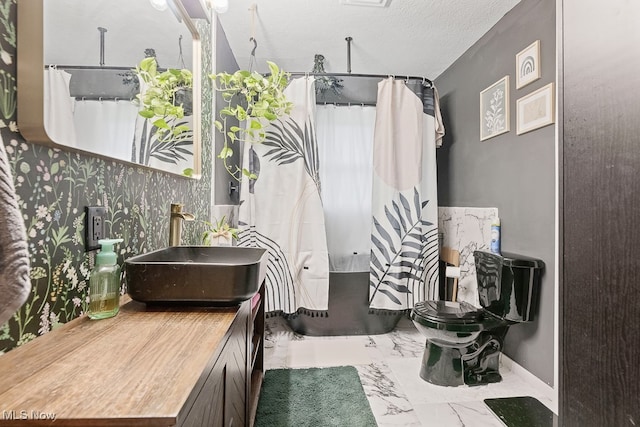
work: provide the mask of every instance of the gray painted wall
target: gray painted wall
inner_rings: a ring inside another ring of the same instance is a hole
[[[446,132],[443,147],[437,151],[439,206],[497,207],[501,218],[502,250],[537,257],[545,261],[546,267],[542,282],[541,296],[537,319],[531,323],[512,326],[507,335],[504,353],[549,385],[553,385],[554,373],[554,357],[555,231],[555,126],[551,125],[520,136],[516,135],[516,100],[555,80],[555,2],[551,0],[523,0],[436,80]],[[510,132],[481,142],[479,131],[480,126],[479,93],[506,75],[510,75]],[[536,40],[540,40],[542,78],[516,91],[515,60],[516,54]]]
[[[215,138],[215,149],[212,156],[214,164],[213,168],[214,184],[214,192],[213,203],[217,205],[238,204],[238,192],[233,193],[233,197],[229,195],[228,187],[230,182],[239,187],[239,183],[225,171],[222,160],[218,159],[217,155],[220,151],[224,143],[223,135],[214,128]],[[240,69],[232,52],[227,38],[221,25],[218,21],[216,26],[215,49],[215,61],[216,73],[223,72],[232,73]],[[216,91],[216,110],[214,120],[219,118],[218,112],[224,104],[220,93]],[[240,149],[238,144],[233,147],[235,153],[230,162],[238,163]]]

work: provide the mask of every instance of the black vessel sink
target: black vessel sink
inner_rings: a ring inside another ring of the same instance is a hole
[[[209,246],[173,246],[125,259],[125,269],[128,294],[136,301],[153,304],[233,305],[253,297],[258,290],[265,277],[268,253],[265,249],[253,248]]]

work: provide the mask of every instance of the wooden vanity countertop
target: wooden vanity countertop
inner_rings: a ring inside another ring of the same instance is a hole
[[[240,307],[206,308],[185,307],[175,308],[147,306],[125,297],[118,315],[110,319],[94,320],[82,316],[0,357],[0,425],[43,425],[60,424],[75,426],[170,426],[180,423],[186,416],[223,346],[225,337]]]

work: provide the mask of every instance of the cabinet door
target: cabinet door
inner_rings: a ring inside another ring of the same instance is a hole
[[[226,366],[225,391],[225,408],[224,427],[240,427],[246,425],[246,413],[247,349],[247,328],[248,316],[244,307],[240,311],[233,325],[230,337],[225,347],[224,354]]]
[[[199,427],[204,426],[219,427],[224,426],[225,399],[226,367],[222,355],[216,363],[213,368],[185,421],[182,425],[184,427]]]
[[[220,354],[202,388],[185,421],[181,426],[196,427],[206,426],[217,427],[242,427],[246,425],[247,363],[247,325],[250,318],[250,309],[243,304],[230,328],[228,336]]]

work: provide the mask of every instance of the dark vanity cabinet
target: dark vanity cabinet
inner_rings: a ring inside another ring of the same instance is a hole
[[[222,348],[201,389],[182,426],[187,427],[213,426],[218,427],[245,426],[247,417],[246,400],[247,368],[247,355],[246,346],[249,329],[250,307],[247,303],[242,303],[234,321],[229,329]]]
[[[260,299],[253,306],[251,312],[251,320],[249,323],[248,335],[249,339],[247,341],[249,347],[248,372],[249,377],[247,383],[247,418],[249,426],[253,426],[259,398],[264,372],[264,341],[265,319],[265,286],[263,282],[258,293]]]
[[[206,426],[253,426],[263,377],[264,355],[264,342],[263,344],[265,314],[263,301],[264,297],[264,283],[258,293],[259,299],[247,301],[241,304],[235,320],[230,328],[222,349],[183,425],[191,427]]]

